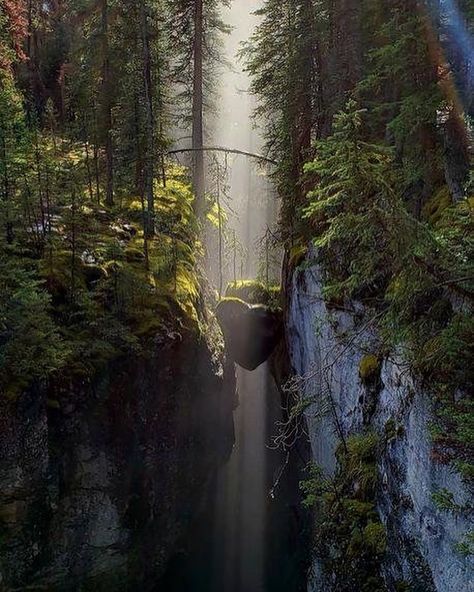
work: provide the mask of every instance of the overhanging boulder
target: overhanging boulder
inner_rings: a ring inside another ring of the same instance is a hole
[[[216,315],[223,332],[228,353],[235,363],[247,370],[254,370],[269,358],[282,336],[282,316],[281,311],[271,309],[263,305],[251,305],[237,298],[225,298],[218,305]]]

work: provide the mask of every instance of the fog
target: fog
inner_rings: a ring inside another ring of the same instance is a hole
[[[208,175],[208,190],[215,194],[220,188],[222,207],[226,214],[226,228],[227,246],[223,262],[224,280],[229,281],[237,274],[238,278],[257,277],[264,250],[260,244],[268,227],[274,228],[277,216],[277,199],[269,177],[272,165],[263,165],[258,160],[239,155],[216,153],[207,160],[211,169]],[[232,33],[224,38],[224,53],[227,64],[223,66],[219,81],[217,105],[217,115],[211,144],[261,154],[263,142],[260,131],[253,123],[252,113],[255,106],[255,98],[249,94],[249,76],[243,71],[244,65],[238,56],[242,41],[248,40],[258,20],[257,16],[251,13],[260,7],[260,2],[251,0],[233,0],[230,9],[223,9],[223,20],[232,27]],[[211,277],[218,285],[218,244],[215,237],[207,243]],[[212,170],[217,160],[220,172],[225,172],[226,180],[218,189]],[[275,276],[277,272],[274,268],[271,275]],[[234,244],[234,230],[237,245]]]

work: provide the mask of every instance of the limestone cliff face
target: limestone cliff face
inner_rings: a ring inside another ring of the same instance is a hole
[[[235,385],[233,367],[223,375],[204,338],[187,334],[170,336],[157,342],[146,360],[125,360],[110,368],[91,385],[72,385],[48,392],[40,387],[26,392],[15,402],[0,398],[0,590],[25,589],[28,585],[49,590],[149,590],[160,575],[193,514],[206,484],[229,453],[233,443],[232,406]]]
[[[430,393],[419,386],[399,356],[392,356],[381,363],[377,382],[361,380],[360,365],[363,357],[376,348],[377,336],[363,320],[362,310],[355,304],[353,310],[343,311],[329,308],[321,294],[322,279],[319,268],[308,259],[305,264],[291,274],[287,281],[288,305],[286,323],[286,334],[293,370],[305,379],[302,383],[307,396],[315,397],[315,402],[306,412],[306,420],[311,440],[312,458],[331,473],[336,466],[334,425],[330,417],[316,417],[322,398],[330,390],[334,400],[341,428],[346,435],[370,428],[383,435],[389,426],[394,433],[381,453],[378,463],[380,482],[378,494],[378,512],[387,529],[388,549],[382,570],[388,589],[394,592],[396,582],[410,582],[413,590],[427,592],[454,592],[473,590],[472,561],[457,552],[455,546],[473,528],[467,513],[453,513],[438,509],[431,498],[433,493],[446,487],[459,505],[469,504],[471,491],[453,469],[434,460],[428,430],[432,414]],[[309,590],[319,592],[332,590],[330,574],[323,573],[319,559],[315,556]]]

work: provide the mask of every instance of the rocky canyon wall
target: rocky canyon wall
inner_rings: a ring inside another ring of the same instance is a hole
[[[388,590],[395,592],[402,583],[410,583],[410,590],[428,592],[454,592],[473,590],[472,573],[472,558],[464,557],[455,547],[472,529],[472,512],[457,512],[440,509],[433,500],[433,493],[448,489],[459,507],[469,507],[472,492],[452,466],[442,464],[434,458],[429,428],[432,417],[432,396],[415,379],[400,356],[393,354],[384,357],[367,373],[364,369],[378,354],[378,339],[361,307],[355,302],[346,307],[331,307],[323,297],[321,272],[311,251],[305,261],[291,273],[287,280],[286,336],[290,352],[290,360],[304,393],[313,402],[305,412],[313,459],[329,475],[334,473],[337,464],[336,451],[338,439],[331,413],[320,415],[325,397],[331,395],[341,431],[346,436],[372,430],[385,442],[378,455],[377,509],[387,534],[387,548],[381,569]],[[332,590],[332,575],[324,571],[322,558],[315,556],[309,590],[316,592]]]
[[[0,398],[0,504],[1,537],[0,589],[8,590],[33,588],[52,590],[149,590],[161,574],[194,513],[207,484],[230,452],[233,442],[232,408],[235,388],[233,367],[225,374],[205,338],[190,332],[157,338],[146,359],[125,359],[109,367],[91,384],[57,385],[49,390],[39,387],[24,393],[15,401]]]

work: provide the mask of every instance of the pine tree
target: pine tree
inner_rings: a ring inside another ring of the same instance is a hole
[[[316,159],[305,166],[305,172],[316,179],[316,186],[308,195],[309,204],[303,208],[303,217],[311,222],[316,244],[321,251],[331,272],[330,291],[338,295],[353,295],[355,291],[375,285],[391,264],[387,259],[391,254],[387,246],[392,237],[393,212],[397,204],[392,153],[385,147],[364,141],[364,113],[352,99],[345,110],[336,114],[334,121],[334,131],[332,135],[316,144]]]
[[[213,111],[214,84],[217,73],[222,61],[220,50],[221,35],[230,32],[220,16],[220,8],[229,4],[228,0],[180,0],[176,2],[170,0],[167,4],[170,16],[167,30],[170,40],[170,50],[174,56],[170,78],[178,93],[178,108],[175,112],[177,120],[184,129],[191,128],[191,145],[193,152],[193,185],[196,198],[195,205],[196,211],[201,218],[206,209],[205,202],[206,183],[205,178],[206,167],[202,149],[206,135],[206,126]]]
[[[257,96],[259,102],[255,112],[256,118],[264,124],[267,151],[279,164],[275,177],[283,202],[282,221],[290,239],[295,233],[295,208],[302,199],[305,190],[300,186],[302,167],[309,154],[312,137],[321,133],[323,126],[323,87],[321,83],[322,68],[321,63],[324,41],[317,34],[327,16],[320,3],[309,0],[267,0],[262,9],[255,12],[261,21],[243,52],[247,62],[247,69],[252,77],[251,91]]]

